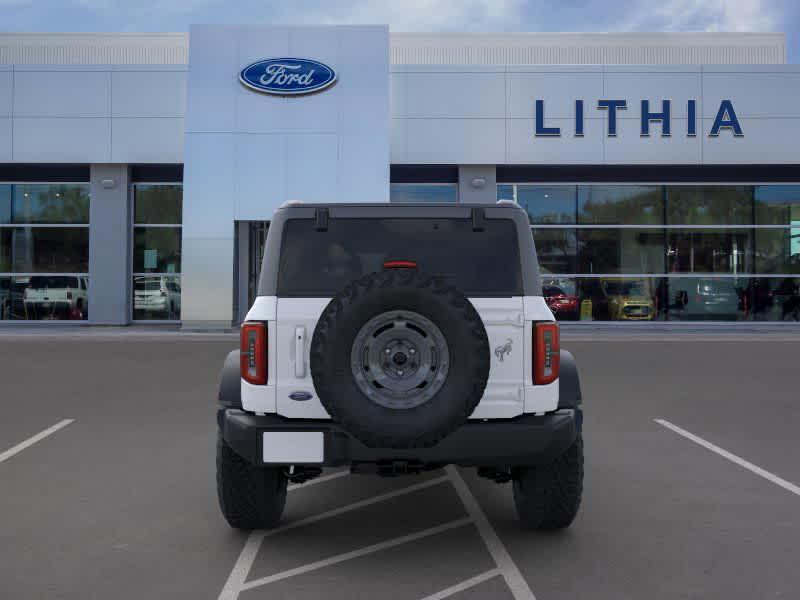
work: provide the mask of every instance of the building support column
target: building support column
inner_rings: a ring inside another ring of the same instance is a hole
[[[496,165],[483,165],[475,166],[471,165],[469,166],[459,166],[459,201],[462,203],[487,203],[494,204],[497,200],[496,177]]]
[[[112,325],[126,325],[130,323],[130,246],[131,226],[129,190],[129,165],[91,164],[90,169],[90,219],[88,320],[89,324]]]
[[[236,221],[236,230],[235,275],[237,282],[237,287],[236,302],[237,310],[233,320],[240,323],[244,318],[249,309],[249,275],[251,267],[250,262],[250,223],[246,221]]]

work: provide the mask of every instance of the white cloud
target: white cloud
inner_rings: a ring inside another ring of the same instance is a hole
[[[339,24],[388,23],[393,31],[457,30],[464,31],[486,29],[521,22],[517,19],[523,4],[522,0],[391,0],[384,2],[373,0],[356,0],[348,3],[323,2],[316,8],[306,11],[293,8],[286,10],[283,14],[287,22],[295,22],[329,24]]]
[[[635,31],[653,30],[658,31],[729,31],[736,32],[759,31],[776,31],[781,23],[781,11],[775,4],[765,0],[664,0],[657,3],[649,1],[644,3],[622,24],[621,29]]]

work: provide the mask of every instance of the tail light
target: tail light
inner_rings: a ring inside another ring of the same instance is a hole
[[[246,322],[241,325],[240,340],[240,373],[242,378],[249,383],[255,385],[265,385],[267,381],[267,359],[268,355],[267,344],[267,324],[262,322]]]
[[[68,300],[72,300],[73,297],[71,289],[66,292],[66,297]]]
[[[388,260],[383,263],[383,269],[401,269],[405,268],[409,269],[413,269],[417,268],[417,264],[415,261],[407,260]]]
[[[160,296],[162,297],[166,297],[167,295],[167,290],[163,288],[161,288],[160,291]]]
[[[559,324],[552,322],[539,322],[533,324],[533,381],[535,385],[542,385],[551,383],[559,377],[560,357],[560,343]]]

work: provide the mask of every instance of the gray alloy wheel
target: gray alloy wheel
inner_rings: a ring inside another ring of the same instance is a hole
[[[377,315],[364,324],[357,334],[351,350],[351,368],[355,381],[359,388],[370,400],[383,407],[398,410],[414,408],[427,402],[440,390],[446,379],[449,368],[449,353],[446,339],[438,327],[429,319],[413,311],[395,310]]]

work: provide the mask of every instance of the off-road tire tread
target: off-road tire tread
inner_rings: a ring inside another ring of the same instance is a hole
[[[572,523],[580,507],[583,488],[584,457],[582,436],[580,433],[574,443],[551,464],[523,467],[516,469],[513,487],[514,500],[521,523],[524,528],[546,531],[566,528]]]
[[[216,477],[218,497],[220,508],[225,518],[231,527],[244,530],[267,529],[277,526],[286,502],[287,479],[281,470],[275,467],[258,467],[251,464],[235,452],[218,433],[217,440],[217,473]]]
[[[337,294],[323,312],[315,330],[310,347],[311,364],[323,360],[323,350],[328,341],[329,333],[345,305],[354,303],[364,294],[375,288],[386,288],[397,285],[412,285],[419,289],[426,289],[435,295],[443,297],[454,313],[458,313],[477,343],[477,351],[489,355],[489,342],[483,322],[471,302],[455,287],[446,283],[439,277],[422,274],[410,269],[396,269],[368,274],[350,283]],[[472,393],[465,395],[459,407],[459,417],[431,430],[409,443],[384,436],[366,428],[338,409],[337,404],[326,400],[327,394],[318,392],[326,384],[316,376],[313,367],[311,373],[322,404],[334,420],[355,437],[371,447],[392,448],[416,448],[433,446],[466,421],[480,401],[486,386],[488,375],[488,358],[486,374],[470,373]]]

